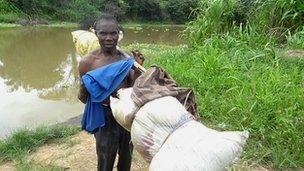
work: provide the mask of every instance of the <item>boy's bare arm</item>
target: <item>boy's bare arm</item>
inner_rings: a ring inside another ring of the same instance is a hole
[[[85,58],[84,58],[80,61],[79,65],[78,70],[79,68],[80,85],[78,93],[78,98],[81,102],[85,104],[87,100],[88,93],[82,81],[82,79],[81,79],[84,74],[89,71],[89,64],[87,59]]]

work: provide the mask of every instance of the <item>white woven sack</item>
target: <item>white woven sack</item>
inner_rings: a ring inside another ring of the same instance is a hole
[[[128,88],[124,89],[119,89],[117,93],[118,98],[110,97],[110,104],[115,120],[123,127],[127,130],[129,131],[131,130],[131,126],[133,122],[135,116],[135,112],[139,109],[138,108],[131,98],[131,93],[132,95],[133,89],[131,88]]]
[[[166,96],[151,101],[142,106],[136,114],[131,129],[131,139],[135,149],[137,150],[146,161],[150,162],[154,155],[156,154],[163,144],[168,136],[181,125],[190,120],[193,120],[193,115],[189,114],[182,104],[175,98],[171,96]]]
[[[242,151],[249,134],[247,131],[240,132],[236,131],[231,132],[229,131],[219,132],[206,127],[202,124],[196,121],[189,121],[171,134],[151,162],[149,169],[151,171],[217,171],[226,170],[227,167],[232,164]]]

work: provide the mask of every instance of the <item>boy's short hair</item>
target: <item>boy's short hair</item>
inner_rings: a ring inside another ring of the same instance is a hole
[[[96,30],[97,24],[98,24],[103,21],[105,20],[106,21],[113,21],[117,26],[118,28],[118,22],[115,16],[112,15],[108,13],[104,13],[100,15],[95,21],[93,25],[94,30]]]

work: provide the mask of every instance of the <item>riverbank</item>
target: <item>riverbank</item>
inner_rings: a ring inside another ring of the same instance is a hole
[[[0,170],[12,171],[17,170],[23,171],[26,170],[51,170],[55,171],[70,170],[74,170],[89,171],[96,170],[97,164],[97,160],[95,148],[95,140],[93,136],[83,131],[81,131],[70,136],[63,138],[53,139],[43,144],[38,148],[34,151],[32,151],[23,157],[20,161],[16,160],[4,162],[0,162]],[[131,170],[134,171],[148,171],[149,166],[139,154],[134,150],[133,155]],[[239,161],[228,169],[233,171],[240,170],[264,171],[268,169],[270,171],[274,169],[264,167],[257,165],[249,165],[248,163]],[[116,171],[117,159],[114,165],[114,171]]]
[[[97,160],[95,148],[95,141],[94,136],[82,131],[70,136],[63,139],[54,139],[44,144],[35,150],[24,157],[21,162],[12,161],[0,164],[0,170],[61,170],[76,170],[89,171],[96,170],[97,164]],[[134,152],[133,157],[132,166],[132,170],[136,171],[142,170],[140,171],[148,170],[148,166],[144,160],[137,154],[139,153]],[[117,161],[116,161],[114,170],[116,170]]]
[[[31,25],[32,28],[33,27],[57,27],[72,28],[78,27],[78,24],[77,23],[61,22],[53,22],[55,23],[45,24],[41,24]],[[5,23],[0,23],[0,28],[6,28],[21,27],[30,27],[30,26],[22,26],[21,24]]]
[[[22,26],[21,24],[9,23],[0,23],[0,28],[5,28],[24,27],[56,27],[71,28],[75,28],[79,27],[79,25],[78,23],[64,22],[52,22],[48,24],[38,24],[27,26]],[[143,27],[153,26],[166,27],[170,26],[179,27],[185,27],[185,25],[183,24],[173,24],[169,23],[153,22],[122,22],[121,24],[124,28]]]

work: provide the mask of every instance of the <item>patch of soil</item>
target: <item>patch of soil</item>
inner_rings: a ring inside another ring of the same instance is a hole
[[[304,57],[304,50],[289,50],[285,52],[285,56],[288,57]]]
[[[0,170],[9,171],[15,171],[15,167],[13,163],[5,163],[5,164],[0,166]]]
[[[59,143],[61,144],[55,143],[47,144],[41,147],[34,153],[28,157],[29,160],[48,165],[50,164],[59,166],[67,169],[76,170],[76,169],[83,170],[94,170],[96,167],[96,157],[94,141],[94,137],[84,132],[80,132],[72,137],[69,142],[63,143]],[[70,148],[68,144],[72,144]]]
[[[36,163],[47,166],[48,165],[53,165],[61,167],[59,168],[64,168],[64,170],[88,171],[92,171],[97,170],[97,159],[95,147],[95,140],[93,136],[84,132],[81,132],[71,137],[73,138],[68,139],[63,143],[53,142],[49,144],[46,144],[41,147],[34,153],[27,157],[27,160]],[[148,170],[148,164],[134,151],[132,165],[131,171],[144,171]],[[15,170],[14,163],[10,162],[0,166],[0,170]],[[117,159],[114,165],[115,168],[112,170],[116,171]]]

